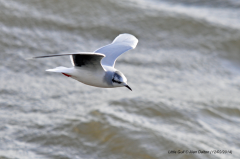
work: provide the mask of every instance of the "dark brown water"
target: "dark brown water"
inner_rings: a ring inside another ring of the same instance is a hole
[[[162,1],[126,0],[122,1],[104,0],[0,0],[0,159],[33,159],[37,158],[52,159],[154,159],[165,158],[184,159],[188,158],[195,159],[238,159],[240,155],[240,53],[240,4],[238,0],[218,0],[204,1],[200,0]],[[69,57],[61,57],[26,61],[25,58],[34,56],[66,52],[85,51],[93,51],[98,48],[109,43],[120,33],[131,33],[139,39],[139,43],[136,49],[126,53],[117,60],[116,68],[122,71],[128,79],[128,84],[132,87],[133,93],[126,88],[104,89],[88,86],[59,74],[49,73],[44,70],[58,66],[71,66]],[[221,154],[168,154],[172,150],[203,150],[207,151],[216,150],[231,150],[233,153]]]

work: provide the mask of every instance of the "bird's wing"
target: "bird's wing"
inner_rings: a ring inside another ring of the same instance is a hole
[[[104,65],[105,65],[114,67],[116,59],[122,54],[127,51],[135,48],[138,42],[138,39],[134,36],[130,34],[128,34],[124,33],[126,34],[121,34],[117,36],[111,44],[104,46],[100,48],[93,52],[100,53],[101,53],[105,55],[101,62],[103,66]]]
[[[103,69],[102,64],[101,66],[101,61],[104,56],[105,58],[105,55],[100,53],[86,52],[78,52],[74,53],[70,53],[56,54],[41,56],[37,56],[30,59],[39,58],[44,58],[48,57],[63,56],[70,55],[71,63],[72,61],[73,66],[80,67],[85,67],[97,69],[99,68]]]

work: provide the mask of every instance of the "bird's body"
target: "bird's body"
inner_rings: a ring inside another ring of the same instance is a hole
[[[61,56],[70,55],[70,57],[73,67],[67,68],[62,66],[51,69],[45,70],[52,72],[58,72],[68,77],[70,77],[78,81],[91,86],[106,88],[120,87],[124,86],[132,90],[127,84],[127,80],[125,76],[121,72],[114,68],[115,62],[118,57],[123,53],[131,49],[135,48],[138,42],[137,38],[132,35],[128,34],[121,34],[110,44],[102,47],[98,49],[94,52],[83,52],[71,53],[59,54],[43,56],[33,57],[36,58],[41,58],[48,57]]]
[[[63,66],[52,69],[45,70],[51,72],[56,72],[63,73],[65,76],[70,77],[78,81],[91,86],[106,88],[110,88],[115,87],[111,84],[112,82],[112,81],[107,79],[109,79],[113,76],[113,72],[118,70],[107,66],[105,66],[103,71],[103,69],[98,69],[94,70],[84,67],[72,67],[68,68],[64,67],[61,67]],[[98,80],[101,79],[103,80]]]

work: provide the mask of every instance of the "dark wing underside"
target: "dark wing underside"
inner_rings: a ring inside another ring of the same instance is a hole
[[[97,54],[98,55],[90,54],[73,54],[75,55],[71,55],[72,64],[75,66],[80,67],[85,67],[83,66],[90,67],[98,67],[102,64],[100,63],[101,59],[105,56],[101,56]]]

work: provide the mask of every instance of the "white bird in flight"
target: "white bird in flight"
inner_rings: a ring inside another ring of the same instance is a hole
[[[114,68],[115,62],[118,57],[122,54],[127,51],[135,48],[139,40],[133,35],[124,33],[117,36],[111,44],[102,47],[93,52],[86,52],[66,53],[32,57],[35,58],[43,58],[48,57],[61,56],[70,55],[70,57],[73,67],[67,68],[62,66],[51,69],[45,71],[56,72],[61,73],[66,76],[74,79],[85,84],[97,87],[107,88],[122,87],[124,86],[131,90],[132,90],[127,84],[127,79],[122,72]]]

